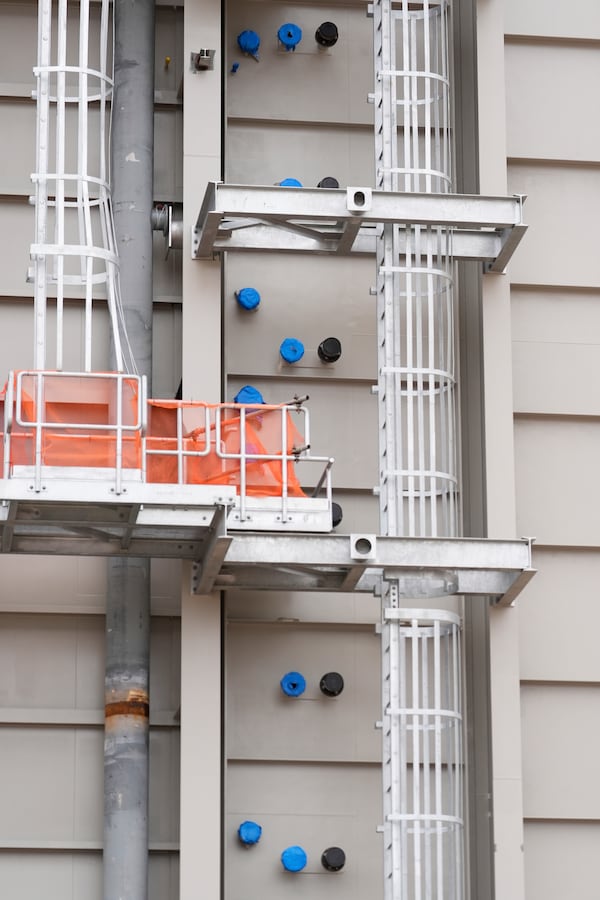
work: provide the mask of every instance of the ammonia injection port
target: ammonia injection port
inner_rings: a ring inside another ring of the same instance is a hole
[[[306,686],[306,681],[304,677],[301,673],[294,671],[290,671],[283,676],[280,681],[280,685],[283,692],[286,696],[293,697],[297,697],[304,693]]]
[[[317,350],[318,355],[322,362],[327,363],[332,363],[338,361],[342,354],[341,342],[335,337],[328,337],[321,342],[318,347]]]
[[[286,51],[294,51],[296,47],[300,42],[302,38],[302,31],[300,27],[293,23],[286,23],[278,29],[277,35],[279,42],[285,47]]]
[[[246,820],[239,825],[238,832],[239,841],[246,846],[251,846],[256,844],[260,839],[262,832],[262,827],[257,823],[250,820]]]
[[[280,346],[280,355],[284,361],[290,364],[298,362],[304,356],[304,346],[302,342],[294,338],[285,338]]]
[[[256,59],[260,45],[260,37],[257,32],[250,30],[244,30],[238,35],[237,40],[238,45],[241,51]]]
[[[327,21],[322,23],[317,29],[315,35],[315,39],[319,45],[326,47],[330,47],[334,46],[338,39],[339,35],[338,29],[334,22]]]
[[[343,507],[338,503],[333,500],[331,505],[332,519],[332,527],[337,527],[342,522],[343,518]]]
[[[302,847],[295,845],[288,847],[281,853],[281,861],[285,870],[291,872],[297,872],[301,871],[305,868],[307,861],[307,855],[305,851]]]
[[[339,188],[339,181],[335,177],[327,176],[321,179],[317,185],[318,188],[324,188],[335,189]]]
[[[254,288],[247,287],[235,292],[235,297],[239,306],[244,310],[251,311],[257,309],[261,301],[260,293]]]
[[[323,851],[321,858],[321,863],[325,869],[332,872],[336,872],[342,869],[345,863],[346,859],[345,853],[341,847],[330,847]]]
[[[263,396],[259,390],[250,385],[246,385],[241,388],[233,398],[233,403],[248,404],[264,404],[265,402]]]
[[[328,672],[322,676],[319,687],[322,693],[329,697],[336,697],[343,691],[344,685],[344,680],[341,674],[336,672]]]

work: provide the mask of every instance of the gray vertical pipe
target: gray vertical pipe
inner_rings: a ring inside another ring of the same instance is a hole
[[[104,900],[148,900],[149,697],[150,587],[150,562],[142,559],[113,558],[108,561],[106,624],[104,792]],[[152,330],[152,238],[154,71],[154,0],[114,0],[115,34],[111,159],[113,212],[120,263],[120,281],[127,333],[138,372],[151,382]]]
[[[149,657],[149,567],[146,559],[116,559],[108,561],[108,581],[106,623],[104,784],[104,900],[146,900],[148,881],[148,817]]]

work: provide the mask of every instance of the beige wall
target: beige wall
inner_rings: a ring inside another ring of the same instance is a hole
[[[600,358],[598,268],[595,211],[600,199],[599,132],[591,98],[600,70],[596,41],[600,36],[600,8],[589,0],[568,3],[504,2],[506,113],[506,149],[509,190],[527,193],[526,216],[530,229],[511,268],[512,355],[517,516],[517,533],[537,536],[533,559],[539,571],[520,603],[519,655],[521,685],[525,886],[528,900],[557,900],[564,897],[591,898],[598,892],[593,873],[600,807],[597,786],[598,725],[593,711],[599,702],[600,668],[595,640],[599,521],[595,472],[599,432],[596,383]]]

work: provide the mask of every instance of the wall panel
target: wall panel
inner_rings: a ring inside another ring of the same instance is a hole
[[[530,44],[519,42],[506,44],[506,52],[507,156],[512,157],[542,159],[563,159],[573,161],[597,160],[600,141],[600,123],[597,117],[590,114],[590,95],[586,86],[597,83],[600,78],[600,58],[596,46],[573,44]]]
[[[508,170],[508,193],[527,194],[524,219],[530,227],[510,265],[511,283],[583,287],[598,286],[595,211],[600,203],[600,166],[581,167],[511,163]]]
[[[529,0],[525,3],[520,0],[503,0],[505,29],[507,34],[551,37],[562,40],[567,39],[596,40],[600,39],[600,11],[596,0],[577,0],[577,3],[566,4],[559,0]]]
[[[273,119],[348,124],[373,123],[372,108],[367,102],[367,94],[372,91],[372,24],[366,16],[364,7],[352,8],[324,4],[260,2],[245,2],[231,3],[227,37],[227,70],[235,60],[240,64],[237,72],[228,76],[228,116],[258,119]],[[260,36],[259,63],[241,53],[237,44],[237,36],[243,29],[254,29]],[[294,51],[286,52],[277,41],[277,30],[286,22],[296,23],[302,30],[302,39]],[[335,21],[341,37],[333,48],[320,48],[314,38],[316,28],[325,20]]]
[[[597,601],[598,584],[600,580],[600,553],[597,549],[583,550],[560,548],[537,548],[534,544],[533,565],[538,571],[519,603],[519,630],[521,678],[525,680],[575,682],[600,682],[600,658],[597,648],[597,636],[600,632],[600,607]]]
[[[338,900],[380,896],[381,889],[381,837],[375,832],[380,820],[378,767],[304,765],[282,766],[235,763],[229,765],[226,828],[226,889],[229,896],[277,897],[283,900],[300,895],[310,896],[311,900]],[[281,852],[289,845],[300,845],[306,850],[308,858],[306,869],[295,876],[285,872],[280,861]],[[237,828],[246,818],[258,822],[264,828],[260,843],[247,850],[237,840]],[[320,858],[323,850],[331,846],[339,846],[346,852],[346,865],[339,873],[331,873],[322,868]]]
[[[233,624],[228,625],[228,645],[227,758],[287,760],[311,760],[378,761],[380,752],[379,737],[373,726],[378,716],[379,692],[379,640],[372,628],[365,631],[307,628],[294,625]],[[306,690],[299,698],[286,697],[280,686],[280,679],[289,671],[301,672],[306,680]],[[338,697],[327,697],[318,689],[321,676],[330,671],[339,672],[344,679],[344,689]]]
[[[567,290],[539,289],[521,290],[514,288],[511,295],[511,315],[513,342],[513,379],[515,412],[567,415],[595,415],[598,410],[595,382],[600,363],[600,341],[594,338],[600,334],[600,305],[597,292],[571,292]]]
[[[596,546],[600,532],[600,487],[595,476],[597,465],[597,447],[600,440],[600,422],[577,419],[570,420],[552,419],[522,418],[515,421],[515,458],[517,509],[517,533],[535,537],[541,544]]]
[[[311,453],[317,456],[333,456],[336,460],[333,470],[334,484],[346,487],[372,489],[378,482],[376,450],[377,420],[377,402],[366,383],[358,388],[346,382],[338,382],[334,393],[329,384],[317,383],[296,378],[271,380],[253,377],[251,382],[261,393],[267,403],[280,403],[292,401],[294,395],[310,397]],[[320,466],[316,464],[300,463],[297,469],[301,484],[309,486],[317,482],[320,472]],[[247,379],[238,377],[228,379],[228,399],[232,399],[240,388],[247,383]]]
[[[528,900],[563,900],[568,896],[578,900],[597,900],[597,850],[600,837],[600,824],[596,822],[544,822],[528,821],[525,825],[525,872],[527,896]]]
[[[600,783],[596,777],[598,758],[600,751],[600,724],[597,716],[591,714],[600,701],[600,685],[523,685],[521,693],[523,750],[524,810],[525,818],[568,819],[597,819],[600,806]]]

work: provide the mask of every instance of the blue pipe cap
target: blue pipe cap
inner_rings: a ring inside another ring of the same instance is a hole
[[[238,836],[242,844],[248,846],[255,845],[260,839],[262,832],[262,827],[257,823],[250,820],[246,820],[239,825],[238,832]]]
[[[294,338],[285,338],[280,346],[280,354],[285,362],[292,364],[300,360],[304,354],[304,346],[302,342]]]
[[[265,402],[263,396],[257,389],[250,385],[246,385],[240,389],[233,399],[233,403],[246,404],[264,404]]]
[[[260,46],[260,37],[254,30],[244,30],[238,35],[237,40],[238,45],[241,51],[251,56],[256,57]]]
[[[300,42],[302,38],[302,31],[300,27],[292,23],[284,23],[279,29],[277,33],[278,39],[287,51],[294,50]]]
[[[282,690],[286,696],[295,697],[302,695],[306,687],[306,682],[304,676],[298,672],[292,671],[285,674],[280,681],[280,685]]]
[[[279,182],[277,186],[292,187],[303,187],[302,183],[297,179],[293,178],[286,178]]]
[[[255,288],[243,288],[235,293],[236,300],[241,308],[250,311],[256,309],[259,305],[261,301],[261,297],[259,292]]]
[[[305,851],[302,847],[295,845],[288,847],[281,853],[281,861],[285,870],[291,872],[299,872],[306,866],[307,860],[307,855]]]

